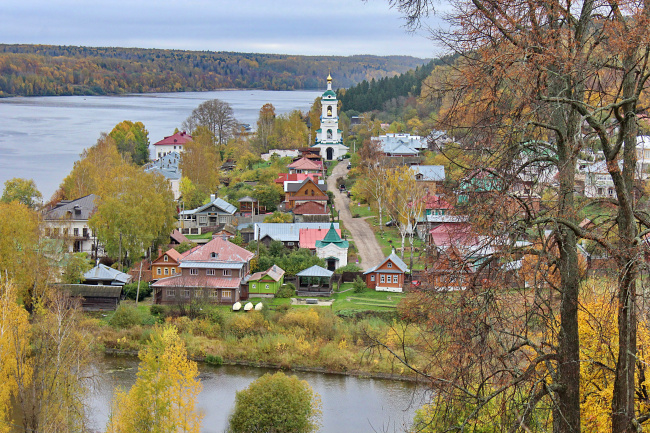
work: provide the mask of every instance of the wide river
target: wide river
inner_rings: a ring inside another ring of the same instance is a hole
[[[323,91],[274,91],[252,90],[223,90],[225,91],[140,94],[117,96],[85,96],[21,97],[0,99],[0,191],[6,180],[17,177],[34,179],[45,200],[49,198],[72,168],[83,149],[94,145],[102,132],[108,132],[118,123],[124,120],[141,121],[149,132],[150,143],[154,143],[173,133],[200,103],[212,99],[220,99],[232,104],[237,120],[255,127],[260,108],[266,103],[272,103],[279,115],[298,109],[307,112],[316,97],[321,95]]]
[[[301,379],[306,380],[322,399],[322,423],[320,433],[406,432],[411,423],[415,409],[422,405],[425,394],[422,389],[411,383],[326,374],[297,372],[288,374],[295,374]],[[226,431],[229,416],[233,409],[236,392],[245,388],[253,381],[265,373],[275,371],[266,369],[233,366],[213,367],[200,363],[200,377],[203,388],[198,398],[198,405],[204,415],[202,433],[221,433]],[[103,431],[108,419],[111,400],[116,387],[128,388],[134,383],[138,362],[136,358],[106,357],[98,364],[98,372],[95,389],[90,399],[89,414],[93,430]]]

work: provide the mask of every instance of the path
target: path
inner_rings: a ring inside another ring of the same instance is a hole
[[[353,218],[349,208],[350,200],[347,195],[339,192],[339,185],[336,184],[336,179],[347,176],[347,164],[348,160],[343,160],[336,165],[327,181],[328,189],[334,193],[335,199],[335,206],[339,213],[340,219],[344,226],[350,233],[361,259],[360,267],[366,270],[378,264],[384,257],[379,244],[371,228],[365,220],[360,218]]]

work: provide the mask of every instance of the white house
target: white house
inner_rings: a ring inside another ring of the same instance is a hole
[[[166,178],[170,185],[175,200],[178,200],[181,195],[180,190],[180,186],[181,172],[179,168],[180,158],[180,154],[178,150],[169,153],[152,162],[148,163],[144,168],[144,172],[154,172],[159,174]]]
[[[172,152],[176,152],[181,153],[183,150],[183,146],[187,143],[193,141],[191,135],[187,134],[186,132],[182,131],[183,132],[178,132],[170,136],[165,137],[161,140],[155,143],[154,144],[154,159],[159,159],[166,155],[170,154]]]
[[[84,252],[96,255],[97,241],[88,225],[88,221],[96,209],[97,196],[93,194],[74,200],[62,200],[51,209],[45,212],[44,216],[44,220],[46,231],[49,237],[69,241],[69,246],[68,248],[70,252]]]
[[[349,246],[349,242],[341,239],[332,222],[329,230],[323,239],[316,242],[316,255],[326,261],[328,270],[333,271],[339,268],[347,265],[347,255]]]

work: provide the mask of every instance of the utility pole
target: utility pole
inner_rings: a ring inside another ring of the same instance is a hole
[[[122,271],[122,235],[120,232],[119,237],[119,263],[120,271]]]

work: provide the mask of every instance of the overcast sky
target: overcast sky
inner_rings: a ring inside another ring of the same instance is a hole
[[[426,36],[426,32],[410,33],[404,28],[404,21],[397,10],[389,8],[387,0],[333,0],[325,1],[303,0],[41,0],[1,0],[0,14],[3,18],[0,28],[0,43],[15,43],[155,48],[317,55],[350,55],[354,54],[409,55],[425,58],[435,57],[439,50]]]

